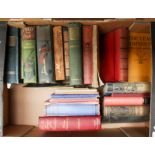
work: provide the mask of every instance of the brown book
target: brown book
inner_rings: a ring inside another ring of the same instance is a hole
[[[62,29],[62,26],[54,26],[53,29],[53,33],[54,49],[54,53],[55,69],[55,79],[58,80],[65,80],[65,76],[64,61],[63,45]]]

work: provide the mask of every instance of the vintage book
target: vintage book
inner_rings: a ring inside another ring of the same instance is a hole
[[[152,62],[151,45],[151,38],[150,33],[142,33],[130,32],[129,37],[129,57],[128,68],[129,66],[128,73],[128,81],[131,82],[151,82],[152,72]]]
[[[65,83],[69,84],[69,75],[70,77],[69,68],[69,43],[68,28],[67,27],[63,27],[63,38],[64,52],[65,66]]]
[[[8,36],[7,41],[6,60],[4,61],[6,61],[5,70],[5,82],[8,83],[12,84],[13,83],[17,83],[15,84],[19,83],[19,30],[18,28],[9,26],[8,29],[8,33],[7,31]]]
[[[37,46],[37,50],[38,68],[38,82],[41,83],[53,83],[55,79],[54,78],[54,53],[52,47],[52,34],[51,27],[49,26],[37,26],[36,29],[36,34]]]
[[[122,94],[125,93],[150,93],[151,89],[151,87],[150,83],[144,82],[139,82],[131,83],[126,82],[122,83],[106,83],[101,89],[101,90],[103,93],[104,94],[120,93]]]
[[[82,65],[83,67],[82,60],[82,49],[81,32],[81,24],[79,23],[70,23],[68,24],[69,38],[69,57],[70,73],[70,85],[82,85],[83,83],[83,76]]]
[[[39,129],[46,131],[73,131],[90,130],[100,130],[101,128],[101,117],[99,116],[70,116],[72,117],[66,116],[61,116],[63,117],[55,116],[56,117],[50,116],[48,117],[46,116],[42,117],[39,117]]]
[[[145,104],[149,104],[149,100],[148,98],[140,97],[113,97],[105,96],[103,101],[103,105],[106,106],[129,106],[133,105],[134,107],[134,105],[138,106],[139,104],[139,106]]]
[[[93,70],[92,83],[92,87],[97,88],[99,85],[98,79],[99,67],[99,36],[98,27],[97,25],[93,25],[93,45],[92,43],[93,49]]]
[[[105,106],[103,112],[104,116],[103,117],[103,121],[114,122],[141,122],[148,121],[149,119],[149,106]]]
[[[92,84],[93,72],[93,45],[92,47],[93,42],[92,39],[93,41],[93,27],[90,25],[86,25],[82,27],[82,32],[83,36],[82,34],[83,39],[82,37],[83,41],[82,39],[83,43],[83,81],[85,85],[90,85]]]
[[[99,95],[97,94],[51,94],[51,98],[92,98],[90,99],[95,98],[99,97]]]
[[[84,116],[95,115],[99,115],[100,113],[100,108],[99,104],[83,104],[79,103],[81,104],[75,103],[62,103],[54,104],[56,103],[52,104],[54,103],[47,105],[45,107],[45,112],[46,116]]]
[[[37,60],[36,51],[36,37],[35,26],[27,26],[29,27],[24,27],[21,31],[21,64],[22,70],[21,68],[23,81],[25,83],[37,83],[37,69],[36,64]]]
[[[65,80],[65,71],[64,56],[63,43],[63,39],[62,26],[54,26],[53,29],[53,36],[54,48],[54,52],[55,68],[55,78],[57,81],[64,80]]]
[[[128,74],[127,76],[128,72],[128,29],[126,28],[119,28],[106,34],[105,35],[101,35],[100,52],[100,59],[102,60],[100,63],[100,76],[103,82],[124,82],[129,80],[127,80]]]
[[[1,94],[0,101],[0,136],[4,135],[3,134],[3,94],[4,92],[3,93],[4,89],[3,91],[4,86],[3,88],[4,72],[5,56],[6,48],[6,44],[7,28],[7,23],[5,22],[0,22],[0,96]]]
[[[150,93],[136,93],[122,94],[116,93],[112,93],[111,96],[114,97],[140,97],[149,98],[150,97]]]

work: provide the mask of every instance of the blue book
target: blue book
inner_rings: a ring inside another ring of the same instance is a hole
[[[99,104],[74,104],[70,103],[68,104],[64,104],[58,103],[60,104],[54,104],[46,105],[45,112],[47,117],[48,116],[81,116],[94,115],[92,116],[96,115],[99,115],[100,113],[100,108]]]
[[[100,96],[97,94],[51,94],[51,97],[54,98],[96,98]]]

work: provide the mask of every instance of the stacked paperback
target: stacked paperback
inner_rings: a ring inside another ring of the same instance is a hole
[[[52,96],[50,98],[47,102],[46,100],[45,111],[45,116],[39,118],[39,127],[41,130],[50,131],[70,131],[91,130],[99,130],[101,127],[100,106],[98,96],[99,98],[99,96],[96,90],[92,89],[80,89],[76,88],[79,90],[61,90],[55,91],[55,93],[50,95]]]

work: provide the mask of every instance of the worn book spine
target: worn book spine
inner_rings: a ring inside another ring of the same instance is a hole
[[[116,93],[112,93],[111,96],[114,97],[142,97],[149,98],[150,97],[150,93],[136,93],[122,94]]]
[[[100,109],[99,104],[86,104],[70,103],[57,103],[59,104],[51,103],[53,104],[46,105],[45,110],[46,117],[47,116],[82,116],[99,115],[100,113]]]
[[[93,42],[93,27],[89,25],[86,25],[82,27],[83,45],[83,81],[85,85],[90,85],[92,84],[93,72],[93,44],[92,46]]]
[[[7,23],[5,22],[0,22],[0,136],[3,136],[3,92],[4,94],[3,90],[4,86],[3,88],[4,73],[4,69],[5,57],[6,45],[7,29]]]
[[[7,31],[8,36],[7,41],[6,60],[5,71],[5,82],[8,83],[12,84],[13,83],[19,83],[19,29],[14,27],[8,27],[8,33]]]
[[[49,26],[38,26],[36,27],[37,45],[37,49],[38,67],[38,82],[41,83],[53,83],[54,81],[54,53],[52,47],[52,36],[51,27]]]
[[[103,93],[106,94],[119,93],[123,94],[121,93],[150,93],[151,86],[150,83],[144,82],[145,83],[141,82],[137,82],[133,83],[123,82],[125,83],[106,83],[103,88]]]
[[[36,41],[36,37],[35,26],[30,26],[28,27],[24,27],[21,31],[21,48],[22,66],[22,72],[23,82],[26,83],[37,83],[37,69],[36,65],[37,63]]]
[[[53,29],[53,36],[54,48],[54,52],[55,68],[55,77],[56,81],[65,80],[65,71],[64,56],[63,43],[63,39],[62,26],[54,26]]]
[[[134,105],[138,106],[139,104],[139,106],[144,104],[148,104],[149,100],[149,98],[147,101],[147,98],[141,97],[113,97],[109,96],[111,97],[107,96],[107,97],[105,96],[103,101],[103,105],[106,106],[129,106],[133,105],[134,107]]]
[[[69,67],[69,43],[68,28],[67,27],[63,27],[63,41],[64,51],[65,65],[65,83],[68,84],[69,84],[69,79],[70,75],[69,70],[70,70]]]
[[[82,65],[83,67],[82,60],[82,46],[81,29],[81,24],[79,23],[69,23],[68,27],[69,35],[69,57],[70,73],[70,85],[82,85],[83,83],[83,76]]]
[[[151,82],[152,74],[152,62],[151,45],[151,37],[150,33],[142,33],[130,32],[129,35],[129,58],[128,67],[129,65],[128,74],[128,81],[131,82]]]
[[[149,106],[105,106],[103,112],[104,116],[103,117],[103,121],[114,122],[135,122],[148,121],[149,119]]]
[[[115,81],[126,82],[128,81],[128,39],[129,33],[128,28],[119,28],[114,31],[114,39],[115,47],[114,51],[115,55],[115,62],[114,67]]]
[[[39,117],[39,127],[41,130],[48,131],[73,131],[90,130],[100,130],[101,128],[101,117],[99,116],[73,116],[69,117],[69,116],[55,117],[51,116],[52,117],[43,116],[45,117]]]

